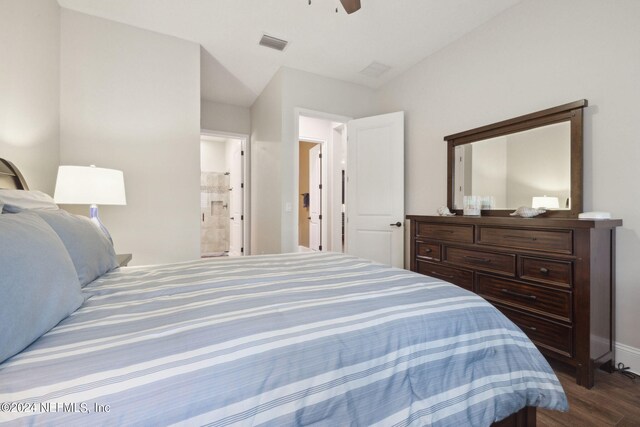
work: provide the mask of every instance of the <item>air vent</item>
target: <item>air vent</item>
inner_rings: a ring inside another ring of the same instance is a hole
[[[374,61],[366,67],[359,73],[367,76],[376,78],[388,71],[391,67],[381,63]]]
[[[261,39],[259,43],[260,45],[281,51],[284,50],[288,43],[286,40],[284,40],[264,34]]]

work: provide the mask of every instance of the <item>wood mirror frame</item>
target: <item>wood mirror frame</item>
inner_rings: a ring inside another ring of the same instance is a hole
[[[588,104],[586,99],[581,100],[503,121],[447,136],[443,139],[448,142],[447,155],[447,205],[449,209],[459,215],[463,213],[462,209],[454,209],[455,185],[454,179],[455,173],[455,150],[456,146],[496,137],[503,136],[544,126],[567,121],[570,125],[570,194],[571,202],[570,209],[560,210],[550,210],[542,217],[577,217],[583,207],[583,110]],[[516,209],[500,209],[482,210],[482,216],[507,216]]]

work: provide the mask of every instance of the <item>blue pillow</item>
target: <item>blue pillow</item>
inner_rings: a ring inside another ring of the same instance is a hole
[[[84,301],[74,266],[60,238],[44,220],[29,211],[24,213],[0,215],[0,305],[0,362],[18,353],[77,309]]]
[[[82,287],[118,266],[116,255],[112,244],[100,230],[86,217],[71,214],[62,210],[54,211],[34,210],[33,213],[41,217],[58,235],[64,244],[72,260]]]
[[[10,189],[0,189],[0,212],[7,213],[16,213],[25,210],[36,209],[57,210],[59,209],[53,198],[47,194],[40,191],[34,191]]]

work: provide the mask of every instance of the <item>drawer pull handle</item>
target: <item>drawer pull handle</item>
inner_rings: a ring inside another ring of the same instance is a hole
[[[475,263],[478,263],[487,264],[491,262],[491,259],[485,258],[481,258],[470,256],[464,256],[465,259]]]
[[[432,249],[428,248],[427,249],[423,249],[422,252],[425,253],[431,253],[432,251]]]
[[[535,241],[538,239],[535,237],[522,236],[510,235],[506,235],[505,237],[506,239],[521,240],[531,241]]]
[[[545,275],[549,275],[550,271],[550,270],[544,267],[541,267],[539,271],[540,271],[540,273]]]
[[[450,234],[455,232],[452,230],[435,230],[436,235],[437,234],[439,233],[443,233]]]
[[[537,328],[532,326],[526,326],[524,327],[532,331],[537,331]]]
[[[449,275],[443,274],[433,271],[431,271],[430,274],[436,276],[436,277],[440,277],[449,279],[453,279],[456,277],[453,275]]]
[[[515,292],[505,288],[503,288],[502,291],[503,293],[514,296],[528,299],[532,300],[536,300],[537,298],[537,296],[533,295],[522,294],[517,292]]]

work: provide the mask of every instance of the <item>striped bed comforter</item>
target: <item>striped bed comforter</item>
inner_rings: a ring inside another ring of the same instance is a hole
[[[84,288],[88,298],[83,306],[17,356],[0,365],[0,421],[21,425],[267,425],[276,426],[317,424],[329,426],[488,425],[528,405],[563,410],[568,408],[561,385],[538,350],[517,327],[481,298],[447,282],[335,253],[307,253],[204,260],[159,266],[126,268],[107,274]]]

